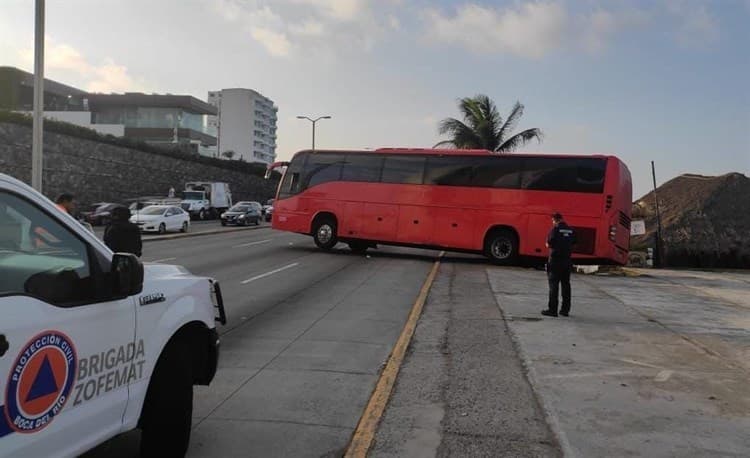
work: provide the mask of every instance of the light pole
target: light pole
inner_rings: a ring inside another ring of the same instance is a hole
[[[297,119],[305,119],[311,122],[312,124],[312,150],[315,151],[315,128],[316,124],[319,120],[326,119],[331,119],[331,116],[321,116],[317,118],[313,119],[310,118],[306,116],[297,116]]]
[[[42,193],[43,145],[43,121],[44,99],[44,41],[45,37],[44,32],[45,0],[36,0],[35,7],[35,36],[34,69],[33,108],[32,142],[31,181],[32,187]]]

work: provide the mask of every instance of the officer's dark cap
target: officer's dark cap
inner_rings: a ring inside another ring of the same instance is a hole
[[[559,212],[555,212],[552,216],[553,219],[557,221],[559,221],[563,220],[563,216]]]

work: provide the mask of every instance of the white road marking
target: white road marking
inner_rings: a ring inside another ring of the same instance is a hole
[[[280,272],[297,266],[300,264],[298,263],[293,263],[286,266],[255,276],[241,282],[241,284],[246,284],[251,282]]]
[[[662,369],[664,368],[656,365],[655,365],[634,360],[630,359],[620,359],[620,361],[640,366],[652,368],[657,369]]]
[[[157,260],[149,261],[147,262],[154,263],[159,263],[176,260],[178,258],[174,257],[170,257],[170,258],[157,259]]]
[[[669,370],[662,370],[655,376],[654,381],[657,382],[664,382],[668,380],[674,372],[675,371]]]
[[[610,376],[625,375],[629,375],[633,373],[630,371],[604,371],[602,372],[577,373],[561,374],[552,374],[541,377],[541,378],[546,379],[565,379],[572,378],[593,377]]]
[[[271,239],[268,239],[264,240],[258,241],[242,244],[233,246],[233,248],[247,247],[250,246],[266,243],[271,241]]]

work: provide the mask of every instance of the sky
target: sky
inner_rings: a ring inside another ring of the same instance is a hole
[[[750,175],[750,0],[495,0],[51,0],[46,0],[46,77],[90,91],[189,94],[205,101],[208,91],[232,87],[252,88],[271,98],[279,107],[277,158],[282,160],[311,145],[310,123],[296,119],[296,115],[333,117],[317,124],[317,148],[429,147],[441,140],[436,125],[444,117],[457,117],[458,98],[487,93],[505,115],[517,100],[526,107],[517,129],[541,127],[544,141],[527,145],[522,151],[587,154],[614,154],[626,162],[633,176],[635,199],[651,189],[650,161],[655,160],[658,184],[684,172],[714,175],[735,171]],[[3,0],[0,15],[0,63],[33,71],[34,1]]]

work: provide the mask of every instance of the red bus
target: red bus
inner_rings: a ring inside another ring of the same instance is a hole
[[[553,212],[560,212],[578,234],[573,257],[577,264],[624,264],[628,257],[632,194],[630,173],[624,163],[614,156],[594,155],[498,154],[483,150],[412,149],[380,149],[375,151],[300,151],[291,161],[271,164],[268,172],[286,165],[277,193],[272,220],[273,229],[311,235],[320,249],[330,250],[339,242],[347,243],[354,252],[362,252],[379,244],[479,253],[500,264],[512,264],[523,258],[542,259],[548,255],[545,243]]]

